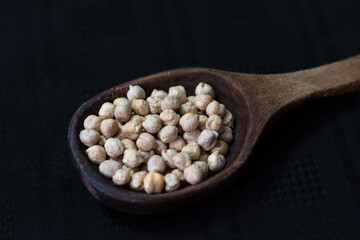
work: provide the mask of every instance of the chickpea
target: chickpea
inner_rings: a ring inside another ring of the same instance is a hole
[[[192,113],[188,113],[186,114],[180,118],[179,123],[183,129],[183,130],[187,132],[188,131],[192,131],[196,129],[198,127],[199,123],[199,115],[197,114]]]
[[[144,191],[144,179],[147,173],[146,171],[141,171],[134,173],[132,176],[132,178],[129,184],[129,187],[134,190],[139,191]]]
[[[109,156],[115,158],[121,155],[124,151],[124,147],[122,143],[119,139],[115,138],[108,138],[104,146],[107,154]]]
[[[191,103],[195,104],[195,96],[189,96],[188,99],[188,101],[193,102]]]
[[[169,92],[168,96],[173,96],[179,99],[180,103],[181,104],[185,103],[187,100],[186,91],[184,87],[180,85],[178,86],[174,86],[169,88]]]
[[[180,186],[180,180],[178,176],[174,174],[170,173],[166,174],[164,179],[165,181],[165,191],[170,192],[177,190]]]
[[[176,150],[172,149],[166,149],[168,150],[163,150],[161,153],[162,158],[164,159],[165,163],[168,168],[173,168],[171,169],[175,168],[174,161],[173,163],[173,158],[178,152]]]
[[[181,152],[177,154],[172,158],[172,159],[174,163],[175,167],[182,171],[187,167],[191,165],[191,158],[189,154],[187,153]]]
[[[183,135],[183,139],[184,139],[186,143],[193,142],[197,142],[198,137],[200,136],[201,132],[200,130],[196,129],[196,130],[188,132],[185,132]]]
[[[132,102],[132,109],[136,114],[144,116],[148,114],[149,114],[149,107],[148,102],[142,99],[134,99]]]
[[[141,150],[144,151],[149,151],[155,148],[156,147],[156,143],[155,139],[151,134],[147,133],[141,133],[139,137],[136,142],[137,147]]]
[[[206,162],[200,161],[196,161],[190,166],[184,169],[184,176],[187,182],[193,185],[197,184],[205,180],[208,174],[208,167]]]
[[[199,159],[198,160],[198,161],[202,161],[207,162],[207,161],[209,154],[205,152],[202,152],[200,155]]]
[[[181,151],[186,144],[184,140],[181,136],[178,136],[177,139],[169,143],[169,147],[170,149],[174,149],[179,152]]]
[[[212,101],[212,100],[211,96],[204,94],[200,94],[195,97],[195,106],[199,109],[204,111],[204,109],[205,111],[207,107]]]
[[[224,168],[225,164],[225,157],[218,152],[220,151],[215,151],[208,157],[208,161],[207,162],[210,170],[214,172],[219,171]]]
[[[208,151],[215,147],[217,140],[217,138],[219,134],[215,131],[207,129],[203,130],[197,140],[197,143],[206,151]]]
[[[205,94],[210,95],[213,100],[215,97],[215,93],[212,87],[208,84],[202,82],[198,84],[195,90],[195,95]]]
[[[157,133],[158,137],[161,141],[165,143],[169,143],[177,139],[178,135],[178,130],[175,126],[169,125],[164,127]]]
[[[82,143],[87,146],[90,147],[96,144],[100,138],[100,133],[92,129],[85,129],[80,132],[79,137]]]
[[[95,145],[90,147],[86,150],[86,154],[88,155],[89,160],[96,164],[100,164],[102,162],[106,159],[106,152],[104,148],[98,145]]]
[[[155,114],[150,114],[152,115],[147,115],[144,122],[142,122],[142,127],[148,132],[152,134],[156,133],[160,130],[162,126],[160,117],[159,116]]]
[[[109,138],[115,135],[119,130],[120,129],[117,121],[113,119],[106,119],[101,122],[100,130],[103,135],[107,138]]]
[[[166,144],[165,144],[160,140],[157,139],[156,142],[156,146],[154,150],[155,153],[157,154],[161,154],[162,151],[167,149],[168,148]]]
[[[159,173],[162,173],[165,169],[166,167],[164,159],[160,156],[158,155],[154,155],[148,160],[147,165],[148,171],[155,171]]]
[[[114,117],[115,106],[111,103],[109,102],[105,102],[101,107],[99,111],[99,116],[104,119],[110,119]]]
[[[121,141],[125,149],[133,149],[137,150],[138,149],[135,143],[133,143],[135,142],[129,139],[125,139],[121,140]]]
[[[103,119],[97,116],[93,115],[89,115],[84,121],[84,128],[87,129],[91,129],[95,130],[99,132],[100,130],[100,125]]]
[[[219,132],[217,133],[221,133],[223,130],[223,122],[220,116],[214,114],[210,116],[209,117],[207,120],[205,125],[207,129],[213,130]]]
[[[147,164],[147,163],[150,158],[151,157],[155,155],[155,152],[153,150],[149,151],[148,152],[139,150],[138,152],[142,157],[144,161],[145,164]]]
[[[116,120],[123,122],[125,122],[129,120],[131,115],[131,105],[128,99],[124,98],[118,98],[117,104],[115,109],[115,113],[114,113]]]
[[[127,93],[127,97],[131,103],[134,99],[145,99],[146,95],[144,89],[137,85],[134,86],[130,85]]]
[[[129,121],[131,122],[143,124],[141,123],[144,122],[146,118],[142,116],[137,115],[133,115],[133,117],[132,115]]]
[[[193,114],[197,113],[197,109],[193,103],[189,101],[181,105],[179,111],[180,115],[185,115],[187,113],[195,113]]]
[[[115,100],[114,98],[113,104],[115,107],[119,104],[118,103],[123,99],[121,98],[116,98]],[[128,100],[128,99],[127,98],[127,100]]]
[[[223,119],[224,124],[229,127],[232,128],[234,127],[233,124],[234,123],[234,119],[232,114],[229,110],[225,109],[225,113]]]
[[[221,140],[218,140],[215,146],[211,151],[211,153],[216,152],[214,151],[218,151],[221,155],[226,156],[228,152],[228,144],[225,142]]]
[[[133,149],[127,149],[124,151],[123,162],[124,164],[129,167],[132,168],[138,167],[144,160],[143,156],[137,151]]]
[[[180,102],[178,98],[173,96],[169,96],[165,98],[164,98],[161,103],[161,108],[163,111],[167,109],[170,109],[175,110],[179,109],[180,105]]]
[[[130,182],[131,176],[130,172],[124,169],[118,169],[112,177],[113,182],[118,185],[124,185]]]
[[[198,129],[202,130],[206,129],[206,122],[208,118],[206,115],[199,115],[199,124]]]
[[[151,97],[157,97],[161,99],[163,99],[169,95],[165,92],[166,91],[154,89],[151,94]]]
[[[201,152],[200,146],[195,142],[191,142],[189,143],[185,146],[184,147],[182,150],[183,153],[188,153],[193,161],[194,160],[195,160],[199,159]]]
[[[126,139],[127,139],[127,137],[123,132],[122,130],[123,126],[124,125],[122,125],[119,123],[118,122],[119,131],[112,137],[117,138],[121,140]]]
[[[140,123],[136,121],[129,121],[122,127],[122,131],[125,136],[132,140],[136,140],[140,135],[142,131],[142,127],[141,123]]]
[[[223,117],[225,113],[225,106],[217,101],[213,100],[206,108],[206,114],[209,116],[216,114],[220,116],[221,117]]]
[[[222,133],[219,137],[219,139],[224,141],[224,142],[228,143],[232,141],[233,137],[232,129],[230,127],[226,126],[225,126],[223,131]]]
[[[162,99],[158,97],[148,97],[146,100],[149,106],[149,108],[150,112],[154,114],[157,113],[161,113],[162,109],[161,111],[161,105]]]
[[[105,144],[107,139],[102,135],[100,135],[100,137],[97,143],[98,145],[103,146],[105,145],[103,144]]]
[[[144,179],[144,187],[145,191],[149,194],[156,193],[161,193],[164,189],[164,179],[163,175],[156,172],[149,172],[151,173],[147,173]]]
[[[124,164],[122,167],[122,169],[123,169],[129,172],[130,174],[131,177],[132,175],[139,171],[139,168],[137,167],[132,168],[127,166],[127,165]]]
[[[123,161],[123,156],[122,155],[116,158],[111,158],[110,156],[109,160],[112,160],[118,162],[120,164],[120,168],[124,166],[122,165],[124,165],[122,159]]]
[[[181,185],[185,183],[185,177],[183,173],[183,172],[178,169],[175,169],[170,173],[174,174],[179,177],[180,183]]]
[[[160,118],[164,125],[174,125],[174,126],[178,124],[180,117],[180,115],[175,112],[175,111],[171,109],[169,109],[162,111],[160,114]]]
[[[105,177],[110,178],[114,175],[117,170],[121,168],[121,164],[119,162],[112,160],[106,160],[101,163],[100,162],[99,168],[99,172],[105,176]]]

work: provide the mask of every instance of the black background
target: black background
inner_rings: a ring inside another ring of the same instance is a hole
[[[116,212],[96,202],[83,186],[68,156],[66,135],[69,121],[75,110],[90,97],[112,86],[138,77],[172,68],[191,66],[209,67],[232,71],[256,73],[279,73],[308,68],[360,54],[360,0],[310,0],[180,1],[148,1],[112,0],[108,1],[48,0],[29,1],[3,0],[0,4],[0,239],[144,239],[151,236],[157,239],[178,239],[191,236],[195,239],[360,239],[360,92],[311,102],[296,109],[279,121],[266,136],[251,157],[245,172],[231,188],[204,202],[166,214],[148,215],[133,215]]]

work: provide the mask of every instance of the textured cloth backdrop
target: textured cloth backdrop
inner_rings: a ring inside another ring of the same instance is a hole
[[[114,85],[145,75],[176,67],[197,66],[252,73],[282,73],[312,67],[360,54],[360,0],[308,0],[182,1],[78,0],[47,0],[27,1],[1,0],[0,5],[0,225],[0,239],[144,239],[151,237],[158,239],[185,239],[191,236],[196,239],[360,239],[360,92],[312,102],[301,106],[284,117],[268,133],[249,160],[246,171],[231,188],[201,203],[169,213],[152,215],[132,215],[114,211],[98,203],[83,186],[68,156],[67,143],[67,126],[74,111],[88,98]]]

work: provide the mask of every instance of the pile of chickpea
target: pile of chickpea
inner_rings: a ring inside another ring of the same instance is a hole
[[[215,92],[209,84],[199,83],[195,90],[195,96],[187,96],[185,88],[181,85],[170,87],[168,93],[162,90],[154,89],[147,99],[144,89],[137,85],[128,87],[127,97],[116,98],[112,103],[106,102],[101,106],[98,115],[90,115],[84,121],[84,127],[79,136],[82,143],[88,147],[86,153],[91,162],[99,165],[99,172],[119,186],[128,184],[131,189],[138,191],[144,191],[148,194],[175,191],[187,182],[193,185],[202,182],[208,177],[209,171],[216,172],[222,170],[225,165],[225,157],[228,152],[228,144],[233,138],[233,114],[226,109],[224,105],[215,100]]]

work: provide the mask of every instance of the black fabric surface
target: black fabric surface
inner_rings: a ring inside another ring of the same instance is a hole
[[[294,110],[279,121],[265,137],[249,160],[246,171],[231,188],[201,203],[169,213],[150,215],[134,215],[117,212],[98,203],[83,186],[68,156],[67,143],[67,126],[74,111],[90,97],[117,84],[145,75],[176,67],[197,66],[252,73],[279,73],[308,68],[360,54],[360,0],[298,0],[190,1],[70,0],[57,1],[52,0],[24,1],[4,0],[0,2],[0,239],[148,239],[311,239],[360,239],[360,92],[311,102]]]

